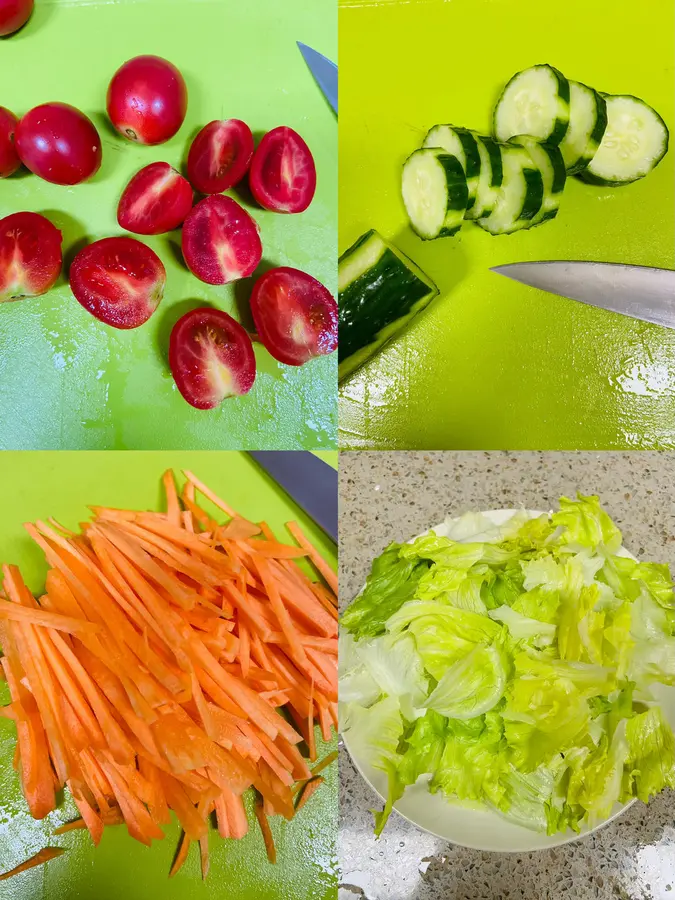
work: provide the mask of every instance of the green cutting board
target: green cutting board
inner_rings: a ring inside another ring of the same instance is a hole
[[[91,182],[71,188],[49,184],[24,172],[0,183],[0,216],[21,210],[45,212],[62,231],[68,261],[85,242],[122,233],[116,221],[117,202],[129,178],[144,165],[161,160],[180,168],[193,135],[210,120],[234,117],[248,121],[257,139],[273,126],[289,125],[303,134],[315,157],[318,175],[317,195],[307,212],[293,216],[261,211],[245,189],[232,191],[260,224],[264,250],[262,268],[285,264],[308,271],[335,292],[337,211],[337,125],[296,46],[298,39],[335,58],[337,38],[335,0],[255,0],[249,3],[219,0],[36,0],[35,13],[25,29],[0,42],[0,103],[19,115],[38,103],[59,100],[78,106],[94,120],[103,141],[103,167]],[[182,261],[179,232],[147,239],[167,267],[167,292],[157,312],[145,326],[125,333],[95,321],[72,297],[64,277],[49,295],[0,307],[0,449],[221,449],[330,448],[336,446],[336,358],[321,358],[297,369],[272,360],[262,345],[256,345],[258,377],[252,393],[206,413],[189,407],[175,388],[166,359],[172,325],[187,310],[207,303],[226,310],[253,331],[248,301],[254,279],[223,287],[206,286],[189,273]],[[124,61],[139,54],[159,54],[180,67],[190,92],[187,119],[175,138],[159,147],[140,147],[121,138],[111,128],[104,109],[109,78]]]
[[[0,871],[8,870],[47,845],[66,847],[68,852],[52,862],[0,884],[0,900],[153,900],[223,900],[332,900],[336,899],[337,764],[324,771],[326,783],[292,822],[271,819],[278,855],[277,866],[268,864],[262,839],[248,799],[250,833],[242,840],[223,841],[213,829],[210,834],[211,872],[207,881],[202,883],[197,849],[192,848],[185,868],[173,879],[167,879],[180,832],[176,823],[166,829],[167,838],[148,849],[130,838],[123,827],[107,828],[101,845],[95,849],[87,835],[80,831],[52,838],[53,828],[78,816],[75,807],[68,801],[41,823],[31,820],[11,764],[15,745],[14,723],[0,719]],[[245,516],[255,521],[265,519],[281,539],[290,540],[283,523],[295,518],[331,564],[335,566],[336,549],[247,455],[233,452],[154,452],[116,453],[76,452],[48,453],[2,453],[3,514],[0,520],[0,562],[17,563],[33,591],[43,589],[46,567],[40,552],[30,541],[21,523],[52,515],[70,528],[89,516],[87,505],[105,505],[144,509],[162,509],[164,500],[159,481],[166,468],[190,469]],[[319,746],[321,756],[335,748],[335,741]],[[323,455],[334,468],[337,464],[337,453]],[[9,700],[1,682],[0,703]]]
[[[341,388],[339,404],[340,445],[351,448],[490,449],[675,448],[675,331],[629,319],[522,286],[489,272],[489,267],[518,260],[580,259],[675,267],[675,193],[673,148],[655,171],[643,181],[619,189],[591,187],[570,178],[557,220],[529,232],[494,238],[467,222],[459,237],[424,243],[409,230],[400,194],[400,167],[433,124],[446,122],[488,130],[492,109],[506,81],[517,71],[537,63],[549,63],[604,92],[636,94],[657,109],[673,132],[674,120],[675,8],[671,0],[652,0],[642,8],[633,1],[552,3],[537,0],[341,0],[339,15],[341,113],[339,143],[340,252],[372,226],[399,245],[438,283],[442,294],[408,332]]]

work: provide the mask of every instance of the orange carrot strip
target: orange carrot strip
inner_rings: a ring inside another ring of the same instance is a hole
[[[207,831],[207,823],[199,814],[197,809],[191,802],[183,786],[174,778],[160,771],[160,777],[168,804],[174,811],[187,836],[192,840],[199,840]]]
[[[237,516],[236,512],[217,495],[198,479],[188,470],[183,470],[184,475],[195,487],[200,493],[212,502],[215,506],[223,511],[233,519]]]
[[[201,837],[199,841],[200,849],[200,858],[201,864],[202,880],[206,880],[210,867],[209,852],[208,833]]]
[[[28,623],[32,625],[51,628],[73,634],[85,632],[91,633],[99,630],[98,625],[85,620],[73,619],[61,615],[37,608],[33,609],[16,605],[8,601],[0,600],[0,618],[12,621]]]
[[[176,856],[172,865],[169,875],[170,878],[174,877],[181,869],[187,859],[190,847],[192,842],[183,830],[180,840]]]
[[[309,756],[311,761],[315,762],[317,758],[314,724],[314,680],[312,680],[310,686],[309,709],[308,708],[307,727],[309,741],[308,745],[309,749]]]
[[[43,652],[52,671],[67,696],[74,711],[88,735],[89,741],[93,746],[101,748],[106,746],[106,740],[102,730],[89,704],[85,698],[78,684],[64,663],[62,655],[58,652],[49,632],[36,635],[42,647]]]
[[[263,837],[269,862],[275,865],[276,861],[276,849],[273,837],[267,816],[264,810],[263,803],[261,798],[257,798],[254,806],[255,814],[259,824]]]
[[[250,671],[250,636],[248,628],[245,622],[239,616],[238,623],[239,649],[239,656],[243,679],[247,679]]]
[[[152,839],[162,839],[165,835],[155,823],[145,807],[140,801],[129,789],[126,783],[119,773],[112,764],[99,756],[98,760],[111,785],[123,815],[130,836],[150,847]]]
[[[297,522],[292,521],[286,524],[287,529],[296,541],[307,553],[314,566],[324,579],[334,594],[337,595],[338,591],[338,582],[336,573],[330,567],[311,543],[300,528]]]
[[[307,663],[307,656],[300,640],[299,634],[294,626],[281,598],[278,587],[272,576],[271,571],[265,559],[259,557],[255,558],[255,565],[261,577],[273,611],[289,644],[295,662]]]
[[[224,797],[221,793],[215,802],[217,824],[219,835],[224,839],[231,837],[227,814],[227,810],[225,804]]]
[[[59,635],[52,635],[52,643],[79,683],[86,698],[106,739],[115,760],[119,762],[128,762],[134,759],[134,750],[119,725],[112,714],[100,691],[101,683],[96,684],[84,667],[78,657]]]
[[[168,521],[180,528],[181,522],[181,513],[173,470],[167,470],[164,474],[162,480],[166,494],[167,506],[167,517]]]
[[[71,831],[85,829],[87,826],[83,818],[79,818],[71,822],[66,823],[54,830],[53,835],[58,836],[67,833]]]
[[[65,849],[56,847],[48,847],[41,850],[29,859],[7,872],[0,874],[0,880],[6,880],[21,873],[52,860],[65,853]]]
[[[307,556],[309,551],[303,548],[300,548],[274,541],[263,541],[251,539],[238,542],[240,546],[251,552],[254,552],[262,556],[277,559],[294,559]]]
[[[239,839],[243,838],[248,833],[249,825],[242,797],[236,795],[228,790],[224,790],[222,796],[225,805],[230,835],[232,838]]]
[[[100,816],[84,798],[79,798],[74,796],[74,801],[86,825],[95,846],[99,845],[103,835],[104,823]]]
[[[216,532],[217,539],[220,541],[229,540],[240,540],[247,539],[259,535],[261,530],[259,526],[243,518],[238,516],[233,519],[225,526],[218,528]]]
[[[170,824],[171,820],[170,811],[163,792],[161,780],[158,769],[148,760],[142,756],[138,756],[138,762],[139,770],[152,789],[152,796],[148,804],[149,811],[154,821],[159,825],[166,824]]]
[[[318,776],[307,782],[300,794],[296,807],[296,812],[301,809],[315,792],[324,782],[324,777]]]

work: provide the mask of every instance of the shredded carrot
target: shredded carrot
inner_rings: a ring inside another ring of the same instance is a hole
[[[76,830],[86,829],[87,826],[83,818],[79,818],[63,825],[54,830],[53,834],[57,836]]]
[[[0,875],[0,880],[6,880],[14,876],[46,863],[65,853],[65,849],[56,847],[48,847],[41,850],[32,857],[11,870]]]
[[[290,529],[299,546],[279,542],[265,523],[257,524],[242,516],[189,471],[181,491],[171,470],[161,477],[166,497],[166,512],[133,511],[94,505],[91,519],[73,532],[51,517],[24,526],[49,564],[45,592],[35,600],[15,566],[3,566],[0,590],[0,676],[7,681],[11,702],[0,710],[0,717],[15,721],[18,736],[15,763],[32,816],[42,819],[56,807],[56,790],[67,786],[81,816],[55,830],[56,835],[86,828],[97,845],[106,827],[124,823],[130,835],[147,846],[161,837],[174,812],[183,829],[171,876],[183,868],[192,842],[199,842],[203,879],[209,870],[209,817],[214,810],[220,836],[240,840],[249,828],[243,796],[251,787],[257,791],[254,809],[271,863],[277,858],[268,817],[276,814],[291,820],[324,781],[317,774],[333,757],[310,769],[303,751],[316,760],[315,723],[328,740],[337,724],[337,634],[334,575],[304,535],[291,523]],[[294,560],[307,556],[331,589],[312,581]],[[197,491],[228,517],[222,524],[195,502]],[[61,851],[49,848],[2,878],[39,864]]]
[[[296,522],[289,522],[286,527],[290,533],[300,546],[304,549],[317,570],[318,570],[334,594],[337,595],[338,591],[338,587],[337,576],[306,537]]]
[[[170,878],[175,876],[180,870],[186,861],[189,851],[191,843],[191,840],[187,838],[186,834],[183,830],[180,840],[177,852],[172,866],[169,875]]]
[[[266,812],[265,812],[262,799],[258,798],[254,807],[255,812],[263,837],[269,862],[275,865],[276,861],[276,848]]]

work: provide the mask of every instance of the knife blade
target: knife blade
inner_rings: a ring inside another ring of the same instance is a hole
[[[317,51],[298,40],[297,45],[303,57],[313,76],[336,115],[338,111],[338,69],[336,64]]]
[[[552,261],[522,262],[493,267],[491,271],[522,283],[554,294],[641,320],[658,324],[670,328],[675,328],[675,271],[650,267],[598,262],[556,260]]]
[[[338,536],[338,480],[337,471],[315,455],[307,451],[248,451],[251,456],[309,517],[313,519],[336,544]]]

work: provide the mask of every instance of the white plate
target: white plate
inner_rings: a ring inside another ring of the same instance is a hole
[[[582,829],[580,835],[571,831],[550,836],[526,829],[483,807],[474,807],[451,803],[442,793],[432,794],[427,791],[428,778],[423,778],[408,789],[394,807],[404,818],[427,832],[461,846],[486,851],[511,852],[525,852],[552,848],[578,840],[602,827],[623,813],[635,800],[623,805],[617,805],[609,817],[591,828]],[[375,769],[365,760],[351,752],[348,733],[342,738],[359,773],[384,802],[387,791],[387,775]],[[494,510],[482,513],[496,525],[504,524],[519,510]],[[448,520],[440,525],[430,529],[440,536],[446,536],[453,521]],[[671,724],[675,719],[675,710],[664,710]],[[621,555],[635,559],[629,552],[622,548]],[[531,518],[539,516],[541,512],[527,511]],[[470,540],[481,541],[481,535],[475,535]]]

